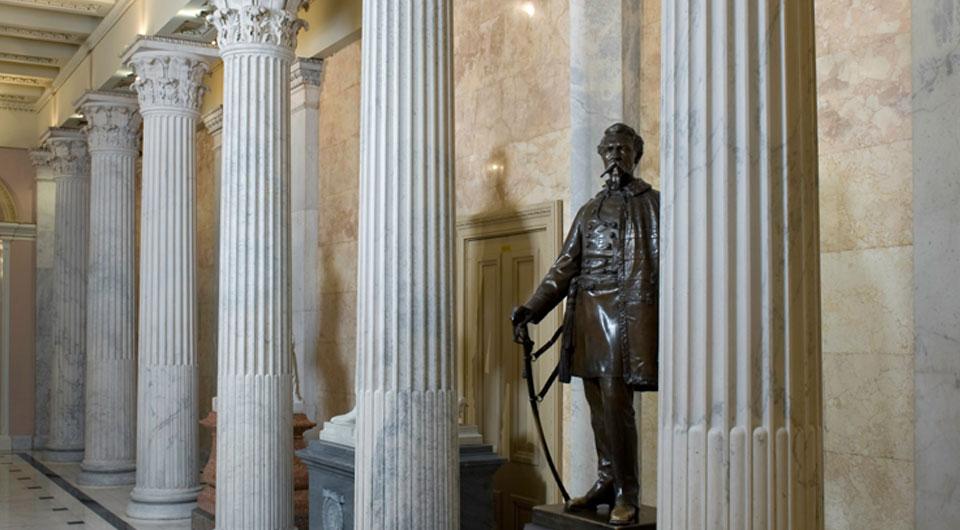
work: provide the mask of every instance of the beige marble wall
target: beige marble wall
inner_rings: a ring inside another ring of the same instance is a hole
[[[827,529],[913,528],[913,350],[911,176],[912,159],[910,109],[910,0],[820,0],[816,4],[820,172],[823,346],[824,364],[826,520]],[[644,0],[643,65],[643,115],[640,129],[653,155],[659,133],[660,55],[660,0]],[[655,502],[655,438],[644,436],[644,502]],[[641,169],[645,180],[658,181],[657,156],[645,157]],[[655,429],[655,410],[645,402],[644,430]]]
[[[535,1],[532,16],[520,9],[520,3],[495,0],[458,0],[454,5],[454,69],[455,73],[457,216],[488,212],[503,212],[521,206],[569,198],[570,97],[568,2],[563,1]]]
[[[825,486],[827,527],[833,529],[909,529],[914,525],[913,462],[913,364],[912,169],[910,0],[829,0],[816,3],[820,158],[823,333]]]
[[[356,328],[356,281],[359,172],[360,74],[361,42],[356,41],[325,60],[323,81],[321,86],[319,106],[319,168],[320,204],[318,266],[319,305],[318,340],[315,380],[319,383],[316,422],[320,423],[350,410],[354,402],[354,387]]]
[[[218,232],[219,226],[217,177],[215,173],[215,152],[211,135],[201,126],[196,133],[197,174],[196,178],[197,228],[197,319],[199,378],[199,418],[204,418],[211,410],[212,398],[216,395],[217,373],[218,293]],[[201,454],[207,454],[210,449],[210,435],[206,429],[202,429],[199,435]]]

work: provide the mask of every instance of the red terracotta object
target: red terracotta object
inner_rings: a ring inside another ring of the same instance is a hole
[[[198,507],[211,515],[215,515],[216,487],[216,430],[217,416],[216,411],[212,411],[199,423],[211,432],[211,450],[209,459],[201,474],[201,481],[203,488],[198,497]],[[294,508],[295,526],[301,530],[307,530],[309,526],[309,484],[307,468],[299,458],[293,457]],[[308,445],[303,436],[304,432],[316,426],[304,413],[295,413],[293,417],[293,440],[294,452],[304,448]]]

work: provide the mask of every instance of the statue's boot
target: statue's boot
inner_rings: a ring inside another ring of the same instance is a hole
[[[636,505],[622,496],[618,496],[610,513],[609,524],[619,526],[632,524],[636,522],[638,513],[638,509]]]
[[[615,499],[615,492],[612,480],[599,480],[582,496],[573,498],[566,502],[566,510],[571,512],[595,510],[599,505],[603,504],[612,505]]]

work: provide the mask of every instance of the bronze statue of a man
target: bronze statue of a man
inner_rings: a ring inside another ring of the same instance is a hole
[[[636,520],[639,504],[639,490],[637,466],[637,434],[633,401],[633,391],[653,391],[657,389],[658,365],[659,192],[633,174],[643,152],[643,139],[629,126],[618,123],[606,129],[598,150],[606,168],[604,189],[579,210],[559,256],[528,302],[514,309],[511,317],[516,342],[528,341],[527,324],[537,323],[566,297],[567,301],[560,361],[560,381],[569,383],[571,375],[582,378],[590,409],[598,460],[598,479],[585,495],[569,500],[568,511],[594,510],[601,504],[611,505],[610,524],[630,524]]]

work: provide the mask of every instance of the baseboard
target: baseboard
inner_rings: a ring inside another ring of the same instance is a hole
[[[11,437],[11,442],[12,450],[16,452],[30,451],[33,447],[33,437],[30,435],[15,435]]]

